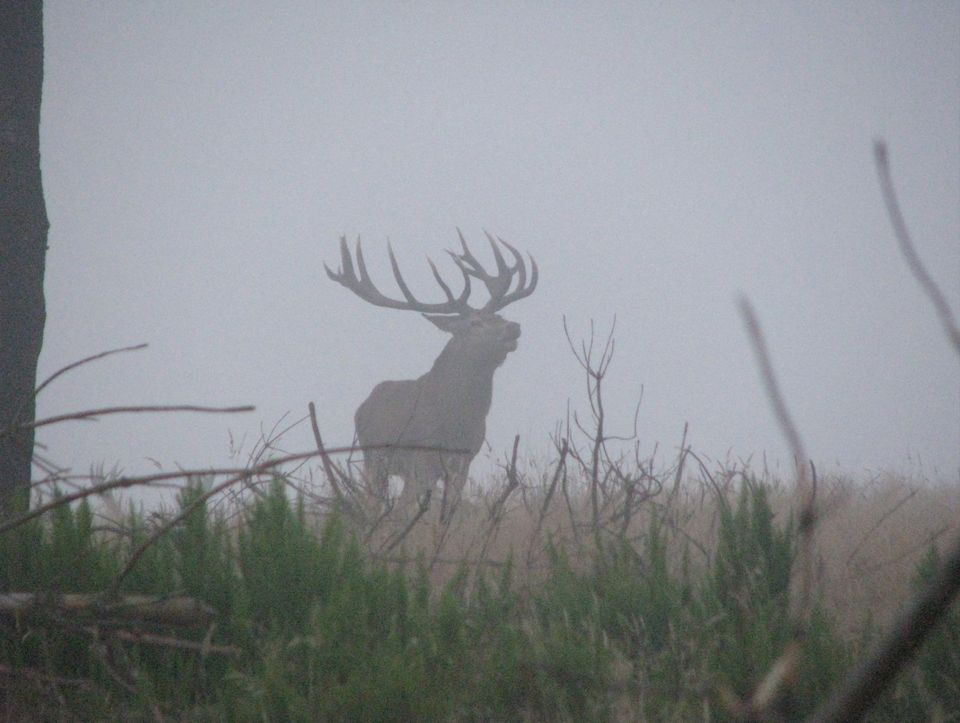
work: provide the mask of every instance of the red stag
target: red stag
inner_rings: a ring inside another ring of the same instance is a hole
[[[363,449],[366,480],[386,499],[391,474],[404,480],[398,506],[406,510],[417,498],[426,505],[438,479],[444,484],[440,519],[447,520],[460,499],[471,462],[481,448],[485,435],[485,421],[491,405],[494,372],[517,346],[521,326],[495,313],[534,292],[539,275],[535,261],[530,257],[530,274],[522,255],[511,245],[487,234],[496,264],[496,274],[488,273],[471,252],[460,233],[461,253],[449,252],[463,276],[463,291],[456,297],[428,258],[431,269],[447,300],[430,304],[416,300],[403,278],[391,247],[387,246],[393,275],[404,299],[392,299],[382,294],[374,285],[368,273],[358,238],[354,261],[345,238],[341,238],[341,268],[335,272],[325,265],[328,276],[375,306],[420,312],[439,329],[453,335],[428,372],[414,380],[384,381],[377,385],[355,413],[356,436]],[[484,283],[490,299],[480,309],[468,306],[472,278]],[[500,245],[513,257],[512,265],[505,260]]]

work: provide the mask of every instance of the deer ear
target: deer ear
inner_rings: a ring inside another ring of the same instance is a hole
[[[433,324],[442,331],[453,334],[456,328],[456,325],[462,320],[457,316],[433,315],[423,314],[422,316]]]

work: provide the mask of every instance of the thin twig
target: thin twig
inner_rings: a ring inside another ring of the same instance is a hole
[[[114,650],[109,647],[110,639],[105,640],[98,628],[91,628],[89,632],[94,637],[89,649],[99,660],[104,669],[114,681],[119,686],[131,694],[136,694],[136,687],[133,681],[125,677],[116,667],[112,658]],[[133,667],[130,677],[137,671]]]
[[[885,141],[879,139],[874,141],[874,157],[884,202],[900,249],[909,269],[933,305],[946,335],[956,351],[960,356],[960,331],[951,309],[939,287],[930,275],[918,254],[902,214],[895,190],[889,165],[888,151]]]
[[[136,477],[126,477],[57,497],[49,503],[40,506],[0,524],[0,535],[42,515],[50,510],[92,495],[99,495],[106,491],[144,485],[165,480],[204,476],[213,477],[228,475],[253,476],[290,462],[305,460],[319,455],[318,450],[275,458],[250,468],[226,468],[183,470]],[[340,447],[326,450],[326,454],[340,454],[351,453],[359,449],[393,449],[423,451],[438,451],[438,448],[419,445],[372,445],[364,447]]]
[[[565,503],[571,528],[576,546],[580,549],[583,545],[579,530],[579,525],[568,488],[568,465],[563,465],[561,476],[561,490]]]
[[[515,435],[510,461],[505,468],[507,482],[498,498],[490,508],[488,514],[488,526],[480,552],[477,560],[482,561],[486,558],[486,554],[490,544],[494,541],[499,531],[505,510],[506,504],[510,496],[520,484],[517,472],[517,457],[520,435]]]
[[[339,501],[343,499],[343,494],[338,483],[337,477],[332,463],[325,449],[319,429],[314,402],[310,401],[308,405],[309,416],[311,421],[311,426],[318,451],[320,455],[325,474],[330,485]]]
[[[567,438],[560,441],[559,452],[559,456],[553,476],[549,485],[538,516],[535,534],[539,534],[544,519],[554,495],[561,474],[566,464],[566,458],[569,452],[569,446]]]
[[[49,385],[56,379],[66,373],[87,363],[101,359],[114,354],[143,349],[147,347],[147,343],[109,350],[79,360],[62,367],[47,378],[27,396],[23,399],[20,406],[12,418],[15,422],[28,404],[38,396],[43,389]],[[29,428],[29,425],[21,425],[14,423],[7,429],[0,432],[0,437],[17,429]]]
[[[798,469],[798,473],[806,477],[805,466],[806,456],[800,436],[789,412],[772,366],[764,335],[751,303],[745,296],[741,296],[738,301],[739,308],[749,335],[768,399],[772,405],[775,417],[782,433],[786,439]]]
[[[216,477],[228,474],[234,475],[247,472],[254,474],[289,461],[302,459],[317,455],[317,451],[271,460],[255,468],[229,468],[202,470],[181,470],[134,477],[124,477],[98,485],[55,497],[52,501],[34,508],[27,512],[0,524],[0,535],[42,515],[51,510],[89,496],[99,495],[112,490],[151,484],[155,482],[206,475]]]
[[[687,444],[686,442],[689,429],[689,422],[685,420],[681,441],[680,450],[678,454],[678,461],[674,476],[674,483],[667,501],[667,508],[671,507],[679,491],[682,480],[685,462],[687,454]]]
[[[408,522],[404,529],[391,541],[381,549],[382,552],[388,553],[395,549],[410,532],[421,518],[425,515],[429,508],[432,494],[432,490],[428,490],[420,497],[417,512]]]
[[[35,390],[33,394],[35,398],[46,387],[59,377],[68,372],[83,365],[115,354],[144,349],[148,347],[148,343],[142,343],[136,345],[108,350],[76,361],[63,367],[45,379]]]
[[[816,524],[815,493],[807,472],[807,456],[799,434],[790,414],[772,366],[764,335],[750,301],[742,295],[739,300],[740,311],[747,329],[768,398],[781,431],[787,441],[794,459],[797,477],[797,491],[800,497],[800,519],[802,580],[801,593],[798,603],[801,616],[807,615],[812,589],[812,533]]]
[[[569,451],[568,440],[564,438],[559,443],[559,458],[538,515],[534,531],[530,536],[527,550],[526,563],[528,571],[531,570],[534,545],[539,541],[544,520],[553,498],[559,481],[566,468],[566,461]]]
[[[239,475],[230,478],[218,485],[192,499],[186,506],[182,507],[181,512],[157,528],[130,556],[126,564],[114,579],[111,585],[111,591],[116,592],[125,577],[130,573],[144,553],[164,535],[182,522],[210,498],[226,489],[232,485],[250,478],[250,472],[245,472]]]
[[[497,500],[493,504],[489,512],[489,517],[491,520],[500,516],[502,512],[502,509],[510,495],[519,484],[519,478],[516,471],[518,447],[520,438],[520,435],[515,435],[510,461],[505,468],[505,471],[508,483]]]
[[[861,537],[860,541],[856,544],[846,559],[845,566],[849,566],[860,550],[867,542],[875,531],[881,526],[901,508],[905,504],[917,494],[919,488],[914,488],[891,508],[884,513]]]
[[[17,429],[27,429],[36,428],[65,421],[84,420],[94,420],[98,417],[106,415],[124,413],[188,412],[211,413],[241,413],[254,411],[255,407],[251,405],[232,407],[210,407],[190,405],[142,405],[138,406],[121,406],[87,410],[50,417],[28,423],[17,425]]]
[[[846,580],[858,580],[875,574],[881,570],[901,563],[906,560],[913,558],[921,551],[928,550],[941,537],[954,529],[955,525],[946,524],[929,533],[922,539],[908,546],[899,546],[897,554],[883,559],[870,565],[863,565],[857,571],[846,576]]]
[[[816,524],[815,497],[815,485],[809,481],[807,470],[807,457],[799,434],[790,414],[772,366],[764,335],[751,303],[742,295],[739,300],[740,311],[747,329],[768,398],[781,431],[788,443],[794,458],[797,479],[796,488],[800,500],[799,531],[800,582],[793,622],[795,626],[793,636],[778,659],[752,692],[750,708],[755,711],[767,711],[777,700],[782,689],[795,676],[801,652],[800,644],[806,634],[812,599],[813,577],[813,535]]]

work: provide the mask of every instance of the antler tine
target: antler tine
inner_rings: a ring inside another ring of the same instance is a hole
[[[450,252],[459,265],[463,269],[463,261],[469,266],[469,273],[482,279],[488,276],[479,262],[473,255],[469,249],[461,230],[457,227],[457,231],[463,251],[463,253],[459,255]]]
[[[497,240],[489,232],[485,232],[492,249],[497,267],[496,275],[487,272],[483,266],[470,251],[461,230],[457,228],[458,234],[463,252],[459,254],[447,251],[452,257],[464,273],[479,279],[484,283],[490,296],[488,303],[484,306],[484,310],[494,310],[505,305],[500,303],[508,291],[512,283],[512,277],[523,266],[522,262],[512,268],[507,264],[497,244]]]
[[[361,284],[372,286],[372,282],[367,271],[363,255],[360,237],[358,236],[356,244],[356,252],[357,269],[359,273],[359,280]],[[346,257],[348,263],[350,263],[350,257],[348,253]]]
[[[402,277],[397,260],[392,249],[392,245],[388,242],[388,254],[393,274],[397,284],[407,302],[411,304],[422,304],[412,294]]]
[[[522,255],[521,255],[517,249],[510,244],[499,237],[497,237],[497,241],[508,249],[511,253],[515,261],[515,264],[512,270],[517,273],[518,280],[517,287],[518,289],[524,287],[526,283],[526,270]]]
[[[483,230],[489,242],[494,255],[497,268],[497,272],[496,276],[488,275],[486,284],[491,297],[485,308],[491,308],[495,307],[497,303],[508,291],[512,283],[512,278],[517,269],[509,267],[506,263],[500,250],[497,245],[496,240],[488,231]]]
[[[497,311],[515,301],[526,297],[533,293],[537,285],[539,272],[537,265],[532,255],[528,255],[531,267],[529,285],[526,284],[526,265],[520,252],[498,236],[497,240],[509,250],[517,262],[512,271],[517,273],[518,281],[517,287],[514,291],[505,294],[497,299],[491,298],[489,305],[490,310]]]
[[[470,292],[470,277],[465,273],[463,273],[465,288],[459,300],[454,298],[450,289],[443,279],[434,263],[428,256],[427,260],[435,279],[441,287],[450,302],[465,302],[469,296]]]
[[[325,262],[324,267],[329,278],[346,286],[348,285],[348,280],[355,276],[352,260],[347,244],[347,240],[345,236],[340,236],[341,264],[337,271],[333,271]]]
[[[505,275],[511,276],[516,271],[516,267],[512,268],[508,267],[497,245],[497,241],[503,242],[500,238],[495,239],[488,231],[484,230],[484,232],[488,240],[493,251],[498,271],[498,275],[502,277]]]
[[[421,302],[414,297],[402,276],[392,247],[388,244],[388,255],[395,280],[405,300],[391,299],[380,292],[373,283],[366,266],[361,243],[358,237],[355,250],[356,262],[350,251],[346,237],[340,237],[341,267],[335,272],[325,264],[323,265],[329,277],[355,293],[359,297],[375,305],[390,308],[441,314],[463,314],[469,311],[468,299],[471,291],[470,281],[465,268],[460,267],[464,280],[464,290],[456,299],[449,287],[443,280],[434,264],[428,258],[434,277],[439,283],[446,297],[446,301],[438,303]]]

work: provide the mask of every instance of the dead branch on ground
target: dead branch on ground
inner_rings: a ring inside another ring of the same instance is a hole
[[[92,617],[102,621],[131,621],[180,626],[200,626],[209,624],[215,618],[216,610],[193,598],[183,595],[162,596],[132,595],[110,598],[95,594],[70,594],[10,592],[0,594],[0,616],[27,618],[47,616],[52,614],[74,617]]]

